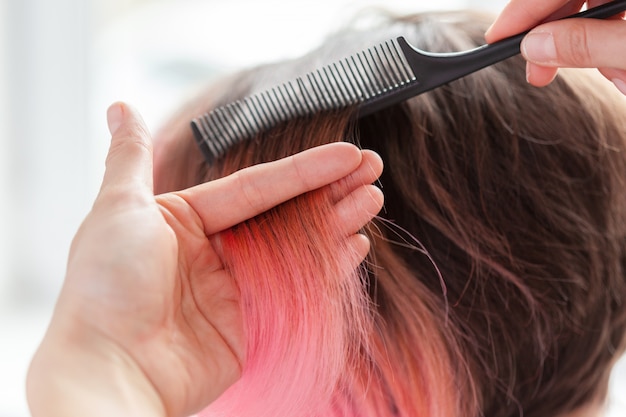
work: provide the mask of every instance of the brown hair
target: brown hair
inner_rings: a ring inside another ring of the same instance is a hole
[[[443,339],[442,361],[451,363],[450,389],[460,391],[464,404],[452,407],[458,414],[494,417],[561,415],[605,397],[611,366],[625,348],[626,318],[626,103],[597,79],[581,72],[563,72],[548,88],[536,89],[525,83],[523,59],[517,57],[353,123],[349,113],[323,115],[282,126],[233,148],[223,160],[207,167],[187,125],[190,118],[254,90],[257,74],[269,74],[274,66],[244,72],[227,83],[239,89],[233,94],[216,94],[221,97],[210,104],[198,102],[183,110],[162,134],[176,139],[158,147],[160,168],[156,176],[157,192],[185,187],[226,174],[244,166],[278,158],[332,140],[352,140],[381,154],[386,167],[379,183],[387,199],[384,210],[368,231],[372,243],[369,292],[376,308],[377,332],[373,354],[375,383],[388,397],[372,409],[388,408],[389,415],[405,415],[428,389],[429,381],[420,380],[421,363],[437,360],[438,352],[419,350],[425,338]],[[344,32],[329,41],[330,49],[350,52],[380,35],[391,37],[401,31],[417,46],[430,51],[462,50],[480,44],[489,19],[463,12],[388,18],[373,32]],[[323,48],[306,58],[304,62],[325,61],[329,50]],[[316,135],[298,134],[314,125]],[[394,388],[404,384],[406,393]]]

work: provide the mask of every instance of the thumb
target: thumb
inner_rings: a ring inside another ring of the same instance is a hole
[[[153,171],[152,142],[150,134],[143,120],[137,111],[125,103],[118,102],[111,105],[107,112],[107,121],[112,137],[106,161],[106,168],[102,185],[101,191],[110,187],[137,190],[137,186],[152,193],[153,189]]]
[[[544,24],[530,31],[521,44],[521,51],[525,58],[530,62],[544,66],[588,68],[611,68],[626,69],[626,54],[624,50],[624,40],[626,36],[626,23],[622,20],[571,19]]]

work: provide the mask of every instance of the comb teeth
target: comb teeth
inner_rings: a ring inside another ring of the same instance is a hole
[[[323,111],[331,111],[357,105],[402,86],[416,82],[416,78],[399,45],[396,40],[389,40],[380,44],[300,77],[294,80],[219,108],[192,120],[192,126],[197,140],[209,162],[224,155],[229,147],[288,120],[313,114]]]

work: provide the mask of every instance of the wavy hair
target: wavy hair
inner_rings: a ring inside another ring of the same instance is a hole
[[[355,272],[345,248],[337,250],[336,226],[329,220],[330,198],[319,191],[293,200],[224,233],[225,263],[235,273],[241,293],[248,347],[242,378],[207,414],[302,417],[327,416],[438,416],[537,417],[561,415],[604,400],[611,368],[626,346],[626,102],[600,81],[582,71],[563,71],[549,87],[537,90],[524,82],[524,62],[519,56],[355,122],[350,111],[324,114],[287,123],[232,148],[223,159],[210,166],[204,162],[187,125],[192,116],[294,76],[297,69],[310,69],[401,33],[414,44],[429,51],[463,50],[480,44],[490,18],[467,13],[382,16],[373,29],[344,31],[330,38],[323,47],[295,62],[260,67],[233,76],[181,111],[160,135],[171,138],[156,147],[161,169],[155,177],[158,192],[182,188],[226,175],[248,165],[274,160],[329,141],[348,140],[380,153],[386,166],[380,182],[386,201],[382,214],[366,229],[373,246],[364,267]]]

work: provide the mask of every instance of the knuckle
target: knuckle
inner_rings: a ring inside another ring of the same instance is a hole
[[[245,169],[247,170],[238,171],[233,174],[236,182],[236,188],[240,191],[240,195],[242,195],[246,205],[248,205],[254,213],[260,213],[268,209],[265,196],[254,180],[255,174],[254,169]]]
[[[564,36],[560,41],[560,47],[557,47],[558,60],[566,65],[577,67],[585,67],[592,66],[592,57],[590,40],[586,25],[581,22],[572,22],[567,31],[564,32]]]
[[[297,183],[301,185],[303,192],[309,191],[314,188],[311,182],[311,178],[303,172],[302,168],[300,165],[298,160],[295,155],[291,155],[289,158]]]
[[[133,209],[144,208],[151,205],[154,201],[152,197],[143,193],[139,192],[126,184],[114,184],[102,188],[97,199],[97,203],[104,203],[112,210],[129,210]]]
[[[122,155],[132,156],[151,155],[152,153],[152,147],[150,143],[142,138],[133,135],[128,137],[121,138],[112,141],[107,157],[107,162]]]

